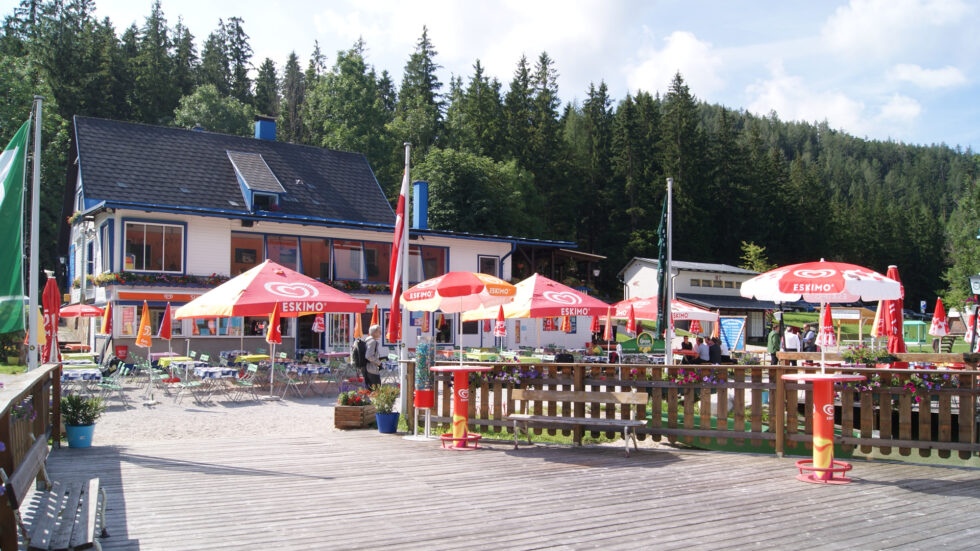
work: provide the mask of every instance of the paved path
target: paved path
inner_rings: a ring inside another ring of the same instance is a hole
[[[771,549],[974,549],[980,541],[980,470],[856,461],[853,485],[827,487],[796,482],[793,460],[765,456],[644,448],[627,460],[619,447],[583,448],[544,446],[516,450],[502,442],[478,452],[445,452],[435,443],[416,443],[366,430],[320,436],[228,437],[250,431],[243,425],[210,439],[158,441],[118,446],[53,450],[48,465],[53,478],[99,475],[109,495],[108,530],[112,536],[102,541],[104,550],[335,549],[736,549],[759,547]]]

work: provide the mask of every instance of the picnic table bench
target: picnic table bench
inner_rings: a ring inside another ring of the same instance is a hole
[[[95,548],[101,550],[97,537],[108,537],[104,525],[106,497],[98,478],[61,482],[48,480],[45,464],[49,451],[46,434],[41,436],[33,444],[21,462],[9,477],[1,468],[0,477],[4,483],[6,495],[15,514],[18,526],[28,545],[28,550],[67,550]],[[18,508],[23,504],[32,483],[41,473],[46,489],[39,491],[37,507],[29,529],[24,523]],[[96,537],[97,523],[101,529]]]
[[[507,419],[513,421],[514,433],[514,445],[517,450],[519,443],[519,427],[523,426],[529,444],[532,444],[528,425],[545,426],[583,426],[587,428],[602,428],[607,429],[611,427],[622,430],[626,457],[630,455],[629,444],[631,438],[635,449],[639,449],[635,432],[636,428],[645,426],[646,421],[635,419],[635,408],[631,408],[629,419],[553,416],[522,413],[515,413],[508,415]],[[646,393],[628,392],[602,392],[556,391],[515,389],[511,393],[513,400],[521,400],[523,412],[527,410],[528,402],[533,401],[610,403],[622,405],[646,405],[649,397]]]

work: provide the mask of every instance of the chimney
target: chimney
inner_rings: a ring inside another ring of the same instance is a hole
[[[428,229],[427,216],[429,197],[429,186],[428,182],[420,181],[415,181],[412,185],[412,202],[411,225],[411,229]]]
[[[276,141],[276,118],[260,115],[256,115],[254,118],[254,136],[256,139],[260,139],[272,141]]]

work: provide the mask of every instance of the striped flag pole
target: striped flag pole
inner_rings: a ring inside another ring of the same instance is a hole
[[[403,317],[400,307],[400,299],[403,289],[407,282],[408,246],[407,202],[409,192],[410,170],[410,144],[405,142],[405,166],[402,183],[395,213],[396,214],[389,278],[391,293],[390,315],[387,330],[387,340],[392,343],[401,342],[399,358],[403,360],[407,359],[407,351],[402,334]],[[404,390],[406,386],[406,374],[403,363],[399,366],[399,376],[401,392],[400,401],[401,410],[405,412],[407,405],[407,396]]]

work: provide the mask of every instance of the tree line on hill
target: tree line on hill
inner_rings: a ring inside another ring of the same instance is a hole
[[[407,59],[399,86],[387,70],[378,71],[365,59],[366,45],[361,39],[329,60],[316,42],[305,66],[294,51],[280,68],[269,58],[256,65],[242,18],[221,19],[198,51],[197,40],[180,18],[171,27],[158,1],[143,22],[118,31],[109,19],[95,19],[93,0],[25,0],[4,20],[0,38],[0,77],[12,90],[0,103],[0,138],[7,140],[25,118],[32,94],[39,93],[52,100],[45,129],[43,233],[52,238],[58,229],[71,116],[84,115],[249,135],[253,114],[276,116],[279,140],[364,153],[390,199],[397,195],[403,167],[403,142],[412,142],[412,177],[431,182],[430,226],[461,231],[577,241],[579,249],[608,256],[598,282],[602,293],[618,297],[617,271],[633,256],[657,256],[657,230],[668,177],[674,178],[674,258],[738,264],[745,245],[762,247],[772,263],[783,264],[822,258],[853,262],[884,272],[890,263],[900,267],[909,305],[941,294],[958,304],[967,298],[966,276],[980,270],[978,155],[942,144],[925,146],[858,138],[820,123],[781,121],[775,112],[763,116],[699,101],[679,73],[663,95],[639,90],[614,99],[603,82],[591,84],[581,102],[562,102],[557,85],[558,65],[547,53],[518,60],[509,83],[490,77],[477,59],[470,75],[452,75],[447,84],[439,81],[438,51],[425,28]],[[54,251],[46,251],[45,263],[55,262]]]

